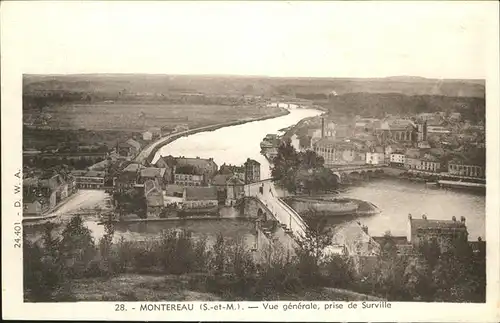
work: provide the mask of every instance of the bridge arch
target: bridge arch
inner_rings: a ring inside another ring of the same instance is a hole
[[[337,183],[341,183],[342,182],[342,178],[340,173],[338,172],[333,172],[334,177],[335,176]]]

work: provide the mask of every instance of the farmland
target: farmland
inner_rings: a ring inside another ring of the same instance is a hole
[[[251,118],[273,115],[281,111],[274,107],[260,107],[247,105],[235,106],[181,104],[173,105],[160,102],[136,103],[124,103],[67,104],[56,106],[47,106],[42,111],[52,117],[47,121],[47,125],[54,129],[84,129],[91,130],[144,131],[151,127],[158,127],[173,128],[181,124],[191,128]],[[24,115],[26,119],[35,118],[38,111],[26,111]]]

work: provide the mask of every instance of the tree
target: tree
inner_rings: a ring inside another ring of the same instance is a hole
[[[304,189],[310,194],[320,191],[325,191],[337,187],[337,181],[332,171],[324,167],[324,159],[312,151],[302,152],[298,153],[291,144],[290,140],[286,140],[279,145],[277,156],[273,159],[272,175],[279,185],[284,188],[289,192],[294,194],[299,190]]]
[[[397,247],[393,237],[390,231],[386,231],[381,242],[380,243],[381,254],[382,258],[386,259],[395,258],[397,255]]]
[[[314,151],[308,150],[307,151],[298,153],[298,156],[300,167],[306,169],[310,169],[319,168],[323,166],[324,164],[324,159],[322,156],[318,156]]]
[[[124,192],[117,192],[113,193],[113,199],[115,206],[119,211],[122,216],[124,212],[127,213],[137,214],[140,218],[147,218],[147,201],[145,196],[139,191],[135,189],[130,189]]]
[[[44,227],[42,239],[43,247],[35,243],[24,237],[23,256],[24,260],[23,265],[23,276],[25,295],[26,300],[38,302],[46,302],[54,300],[56,292],[62,287],[65,279],[64,270],[58,249],[59,249],[60,240],[53,235],[54,224],[50,223]]]
[[[81,277],[86,273],[87,267],[96,254],[96,250],[93,237],[89,229],[84,226],[82,218],[79,216],[74,216],[63,230],[60,245],[60,249],[61,257],[67,272],[70,277]]]
[[[296,173],[300,163],[297,152],[291,144],[290,140],[286,140],[282,142],[278,148],[278,155],[274,158],[272,167],[271,172],[272,177],[283,187],[289,191],[295,193],[297,189],[296,184]]]

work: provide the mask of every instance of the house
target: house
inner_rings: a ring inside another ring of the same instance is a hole
[[[290,138],[290,142],[292,146],[296,151],[300,151],[301,149],[299,137],[295,134]]]
[[[414,248],[417,248],[424,243],[428,243],[433,241],[437,243],[442,252],[447,250],[456,243],[463,242],[467,243],[468,239],[468,232],[465,223],[465,217],[461,217],[460,221],[456,220],[454,215],[451,220],[429,220],[426,215],[423,215],[421,219],[416,219],[409,215],[408,218],[408,227],[407,236],[408,242],[412,244]]]
[[[119,172],[118,176],[114,178],[114,187],[119,191],[123,191],[132,188],[134,188],[137,183],[140,171],[144,166],[136,163],[132,163],[127,166],[120,172]]]
[[[147,209],[147,213],[148,217],[155,216],[158,218],[164,207],[163,193],[160,185],[156,179],[148,179],[144,184],[144,192],[146,200]]]
[[[173,197],[182,199],[183,197],[184,191],[184,187],[179,185],[173,184],[167,184],[165,188],[165,195],[168,197]]]
[[[335,138],[336,134],[336,125],[335,123],[330,121],[325,124],[324,133],[324,137]]]
[[[455,161],[453,161],[448,164],[448,173],[452,175],[465,176],[471,177],[484,178],[485,177],[484,168],[480,166],[474,165],[468,165],[460,164],[462,163]]]
[[[430,149],[431,147],[427,141],[420,141],[419,143],[418,141],[417,147],[420,149]]]
[[[23,198],[23,217],[37,216],[41,216],[44,210],[42,206],[42,202],[41,201],[36,199],[30,200],[24,200]]]
[[[162,133],[161,128],[157,127],[153,127],[149,129],[149,133],[150,131],[152,135],[152,139],[155,139],[161,137]]]
[[[366,153],[366,164],[376,165],[383,164],[385,163],[385,159],[384,148],[379,146],[376,146]]]
[[[366,160],[366,153],[357,149],[354,143],[353,143],[348,140],[339,140],[328,138],[323,138],[317,142],[313,145],[313,149],[316,153],[318,155],[324,158],[324,163],[326,167],[329,167],[337,165],[354,164],[365,164]]]
[[[175,173],[174,176],[174,184],[182,186],[205,186],[205,180],[203,175],[182,173]]]
[[[217,192],[217,197],[219,204],[224,205],[226,201],[227,195],[227,188],[226,184],[228,179],[231,178],[232,174],[217,174],[212,180],[212,186],[216,188]]]
[[[153,138],[153,136],[152,132],[148,131],[146,131],[142,133],[142,139],[146,141],[151,141]]]
[[[85,171],[78,170],[70,172],[74,178],[75,182],[75,186],[80,189],[100,189],[104,188],[105,175],[105,171]]]
[[[224,165],[221,165],[219,170],[219,174],[225,174],[234,175],[244,181],[245,179],[245,168],[244,166],[240,166],[230,165],[222,164]]]
[[[427,128],[427,133],[430,134],[448,134],[452,132],[447,128],[442,126],[433,126],[429,125]]]
[[[167,177],[165,168],[148,167],[146,168],[142,168],[139,172],[139,177],[137,183],[138,184],[145,184],[146,181],[151,180],[156,180],[160,186],[160,187],[164,187],[166,183]]]
[[[61,176],[61,175],[57,174],[46,178],[41,178],[38,182],[38,187],[42,196],[47,197],[49,202],[48,204],[50,209],[54,208],[55,206],[68,196],[68,186]]]
[[[406,162],[406,158],[405,154],[396,152],[390,154],[390,162],[391,166],[404,166]]]
[[[427,154],[421,159],[421,163],[420,168],[416,168],[425,171],[432,172],[436,172],[440,171],[441,167],[441,163],[434,156]]]
[[[245,171],[245,176],[244,181],[246,184],[251,183],[257,182],[261,180],[261,175],[260,170],[261,164],[255,160],[248,158],[244,165]]]
[[[241,198],[244,194],[244,187],[245,183],[242,180],[235,176],[232,176],[226,180],[226,206],[231,206],[235,205],[237,200]]]
[[[309,129],[308,131],[308,135],[311,139],[311,145],[312,145],[321,139],[322,139],[322,129],[317,128],[315,129]]]
[[[417,142],[427,141],[427,136],[428,130],[427,121],[422,122],[424,123],[418,123],[417,126]]]
[[[421,169],[422,162],[421,159],[422,155],[419,149],[415,149],[411,148],[412,149],[407,149],[405,155],[405,160],[404,164],[407,169],[413,169],[418,170],[416,169]]]
[[[183,209],[187,211],[213,211],[217,210],[218,205],[217,194],[217,189],[214,187],[185,187],[183,191]]]
[[[170,184],[174,182],[174,175],[177,163],[175,158],[172,156],[161,156],[156,162],[154,165],[156,167],[165,169],[165,183],[166,183]]]
[[[407,144],[413,143],[417,138],[416,134],[417,132],[417,128],[413,122],[414,121],[403,119],[397,119],[390,121],[382,121],[380,127],[375,129],[375,133],[381,142],[385,142],[389,140],[393,140],[400,143]]]
[[[118,154],[121,156],[130,158],[134,157],[139,153],[141,149],[141,144],[136,141],[132,139],[128,139],[127,141],[119,143],[117,147]]]
[[[460,121],[462,118],[461,113],[457,112],[454,112],[450,114],[449,119],[449,120],[454,121]]]
[[[207,185],[212,178],[216,175],[218,169],[217,165],[212,158],[205,159],[197,157],[195,158],[177,157],[176,162],[177,168],[188,165],[193,166],[197,173],[204,176],[204,185]]]

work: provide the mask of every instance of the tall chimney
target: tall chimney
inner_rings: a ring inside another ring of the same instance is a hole
[[[321,121],[322,121],[321,134],[321,138],[324,138],[325,131],[324,118],[322,118]]]

